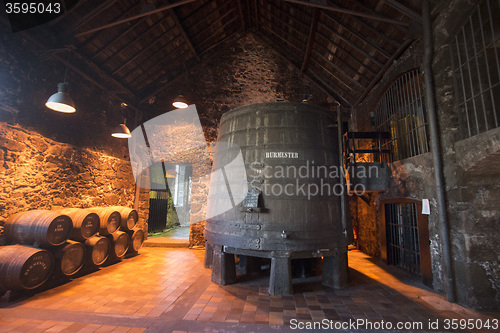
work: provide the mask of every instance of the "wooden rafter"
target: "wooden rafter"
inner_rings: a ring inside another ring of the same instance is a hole
[[[313,8],[312,20],[308,38],[308,42],[305,55],[304,58],[301,68],[301,72],[303,73],[306,68],[308,64],[311,53],[312,47],[313,49],[314,39],[316,34],[319,15],[318,8]]]
[[[173,9],[168,9],[167,11],[173,19],[175,24],[179,30],[184,41],[188,46],[188,47],[191,52],[193,57],[197,59],[199,61],[200,59],[198,54],[184,28],[179,19],[177,15],[174,11]],[[168,4],[168,0],[166,3]]]
[[[196,1],[197,0],[183,0],[172,4],[166,5],[156,9],[143,13],[138,14],[131,17],[126,18],[118,20],[102,26],[91,29],[81,33],[75,35],[75,37],[79,37],[102,30],[118,25],[138,19],[146,16],[173,8]]]
[[[328,13],[321,13],[337,24],[364,43],[365,43],[377,51],[383,56],[387,59],[390,58],[391,55],[386,51],[380,47],[375,43],[369,40],[358,32],[354,30],[350,27],[343,23],[337,18],[335,16],[331,15]]]
[[[384,67],[379,71],[377,75],[363,93],[356,101],[353,106],[355,106],[362,102],[363,100],[368,94],[371,90],[379,81],[392,64],[393,64],[394,60],[398,58],[410,45],[413,41],[408,39],[401,46],[386,63]]]
[[[410,25],[408,23],[388,18],[381,15],[376,15],[348,9],[344,9],[336,7],[329,5],[320,4],[315,2],[311,2],[303,0],[283,0],[285,1],[298,4],[324,9],[330,11],[338,12],[342,13],[366,18],[394,24],[399,25],[406,26]]]
[[[342,90],[346,91],[346,90],[356,95],[360,95],[360,92],[359,92],[352,88],[350,84],[347,83],[343,80],[335,73],[334,73],[327,68],[317,60],[314,58],[312,58],[312,62],[314,62],[324,73],[328,74],[329,78],[330,78],[329,83],[333,77],[333,82],[337,82],[340,84],[337,86],[343,86]]]
[[[336,72],[342,74],[347,80],[351,82],[355,85],[364,90],[367,87],[365,87],[342,69],[333,62],[327,59],[326,57],[315,50],[313,50],[314,53],[328,64],[334,68]]]
[[[327,30],[332,34],[336,36],[342,40],[347,44],[370,60],[375,64],[380,67],[383,67],[384,64],[376,59],[367,52],[362,48],[355,44],[348,38],[344,35],[331,28],[328,24],[324,24],[320,21],[319,23],[323,28]]]
[[[395,0],[381,0],[385,3],[400,12],[414,20],[419,23],[423,22],[422,21],[422,17],[421,14],[414,11]]]
[[[232,15],[233,17],[231,21],[234,21],[235,19],[239,19],[237,14],[236,16],[234,12],[236,8],[232,8],[232,9],[223,15],[218,18],[213,22],[209,25],[216,25],[225,18]],[[206,33],[206,29],[199,29],[201,30],[197,33],[192,36],[193,40],[194,40],[203,34]],[[199,42],[200,44],[206,41],[209,38],[204,38],[206,39],[203,39]],[[219,28],[217,31],[218,31],[221,29]]]
[[[243,13],[243,10],[241,0],[236,0],[238,1],[238,5],[239,15],[241,23],[242,28],[245,30],[246,27],[245,20]]]
[[[338,50],[350,59],[357,63],[359,66],[368,72],[372,75],[375,76],[377,73],[374,71],[368,66],[357,58],[352,55],[352,53],[347,50],[337,43],[329,39],[318,31],[316,36],[319,36],[330,43]],[[330,50],[320,43],[317,43],[317,47],[318,46],[333,56],[337,57],[339,56],[335,54]],[[351,67],[357,74],[363,76],[363,74],[359,71],[358,70]],[[364,78],[368,81],[372,81],[366,77],[365,77]]]
[[[73,31],[77,30],[78,29],[87,23],[107,9],[109,8],[117,2],[117,0],[107,0],[96,7],[88,13],[85,15],[73,25]]]

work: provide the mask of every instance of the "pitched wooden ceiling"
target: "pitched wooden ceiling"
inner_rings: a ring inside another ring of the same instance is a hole
[[[78,1],[72,0],[66,13],[48,24],[51,30],[59,33],[59,39],[76,54],[69,63],[61,56],[53,55],[107,90],[111,90],[138,105],[158,93],[204,57],[210,51],[228,40],[252,31],[265,43],[277,51],[299,70],[345,106],[357,105],[381,77],[388,67],[419,35],[421,0],[202,0],[182,0],[178,1],[158,0],[82,0]]]

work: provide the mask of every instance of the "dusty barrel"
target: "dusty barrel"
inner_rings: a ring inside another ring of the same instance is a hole
[[[114,257],[118,258],[122,258],[127,252],[129,245],[129,237],[127,233],[122,231],[117,231],[111,235],[107,236],[112,240],[112,250],[111,255]]]
[[[119,229],[121,222],[121,216],[120,212],[115,209],[111,207],[96,207],[87,209],[90,212],[94,212],[99,216],[100,220],[100,224],[99,235],[107,235],[111,234],[115,232]]]
[[[263,103],[233,109],[222,116],[219,128],[218,145],[223,145],[220,151],[216,147],[209,192],[205,236],[208,242],[235,248],[262,251],[309,251],[338,248],[343,238],[343,229],[340,217],[340,196],[342,189],[339,183],[339,160],[336,121],[331,111],[303,103]],[[245,172],[241,180],[241,171],[236,170],[242,164]],[[246,193],[239,193],[242,183]],[[226,142],[232,144],[224,148]],[[217,178],[217,172],[223,175]]]
[[[20,245],[9,245],[5,246],[0,246],[0,290],[32,289],[37,287],[44,283],[49,277],[53,268],[53,257],[48,251],[28,246]]]
[[[76,241],[69,240],[62,245],[51,250],[55,258],[57,270],[60,273],[66,276],[71,276],[78,272],[82,267],[84,263],[85,257],[85,245],[81,243]]]
[[[103,264],[109,256],[111,248],[111,244],[107,237],[99,236],[93,236],[85,241],[87,256],[89,262],[94,265],[98,266]]]
[[[74,208],[64,208],[62,209],[56,210],[62,214],[68,215],[72,219],[73,225],[73,230],[71,234],[70,239],[79,241],[83,241],[93,236],[98,232],[100,227],[100,220],[99,215],[93,212],[90,212],[84,209]]]
[[[145,237],[145,235],[142,229],[135,228],[135,229],[127,231],[130,240],[129,245],[128,252],[130,253],[134,252],[138,252],[141,247],[142,247]]]
[[[72,219],[68,216],[54,211],[44,210],[31,210],[13,215],[6,220],[5,227],[6,235],[9,240],[14,243],[25,244],[31,245],[36,244],[43,247],[47,247],[61,245],[70,237],[73,228]]]
[[[113,206],[112,208],[119,212],[121,216],[121,229],[124,230],[131,230],[135,227],[137,223],[139,218],[138,214],[136,210],[131,208],[119,206]]]

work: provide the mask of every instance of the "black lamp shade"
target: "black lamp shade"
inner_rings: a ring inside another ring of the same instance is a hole
[[[182,95],[178,95],[174,100],[172,104],[174,107],[179,108],[186,108],[189,106],[188,103],[187,99]]]

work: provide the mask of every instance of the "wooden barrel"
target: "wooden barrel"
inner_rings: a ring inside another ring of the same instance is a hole
[[[88,260],[91,264],[99,266],[103,264],[106,260],[110,254],[111,244],[107,237],[100,236],[94,236],[84,241],[87,248],[87,256]]]
[[[217,142],[233,144],[223,151],[214,150],[213,174],[222,173],[224,177],[211,177],[207,207],[205,237],[210,243],[241,249],[264,251],[309,251],[338,248],[344,241],[342,222],[340,218],[340,201],[342,190],[339,180],[339,159],[337,134],[336,121],[331,111],[305,103],[261,103],[234,109],[222,115]],[[246,174],[238,178],[247,188],[245,193],[227,193],[235,187],[230,178],[237,172],[235,162],[241,155]]]
[[[121,258],[124,257],[127,252],[129,245],[129,237],[126,232],[121,231],[117,231],[111,235],[107,236],[112,240],[112,255],[117,258]]]
[[[57,246],[63,244],[70,237],[73,227],[72,219],[68,216],[54,211],[46,210],[33,210],[22,212],[9,217],[5,222],[5,229],[7,238],[14,243],[32,245],[36,244],[43,247]]]
[[[84,209],[76,208],[63,208],[63,209],[56,210],[62,214],[68,215],[72,219],[73,225],[73,230],[71,234],[70,239],[80,241],[84,241],[89,238],[93,236],[99,232],[100,224],[100,220],[99,215],[93,212],[90,212]]]
[[[136,225],[139,219],[138,214],[136,210],[131,208],[119,206],[112,206],[114,207],[109,207],[116,210],[120,212],[121,216],[121,230],[132,230]]]
[[[110,207],[95,207],[87,209],[89,212],[93,212],[99,215],[100,220],[100,224],[99,235],[109,235],[115,232],[119,229],[121,222],[121,216],[120,212]]]
[[[53,258],[50,252],[29,246],[21,245],[8,245],[6,246],[0,246],[0,290],[33,289],[43,284],[49,277],[53,268]]]
[[[57,270],[59,272],[66,276],[70,276],[73,275],[81,269],[84,263],[85,257],[85,245],[79,242],[71,240],[69,240],[64,244],[51,250],[56,260]]]
[[[131,253],[138,252],[141,247],[142,247],[144,240],[145,236],[143,230],[138,228],[135,228],[132,230],[127,231],[127,235],[128,234],[130,239],[128,252]]]

